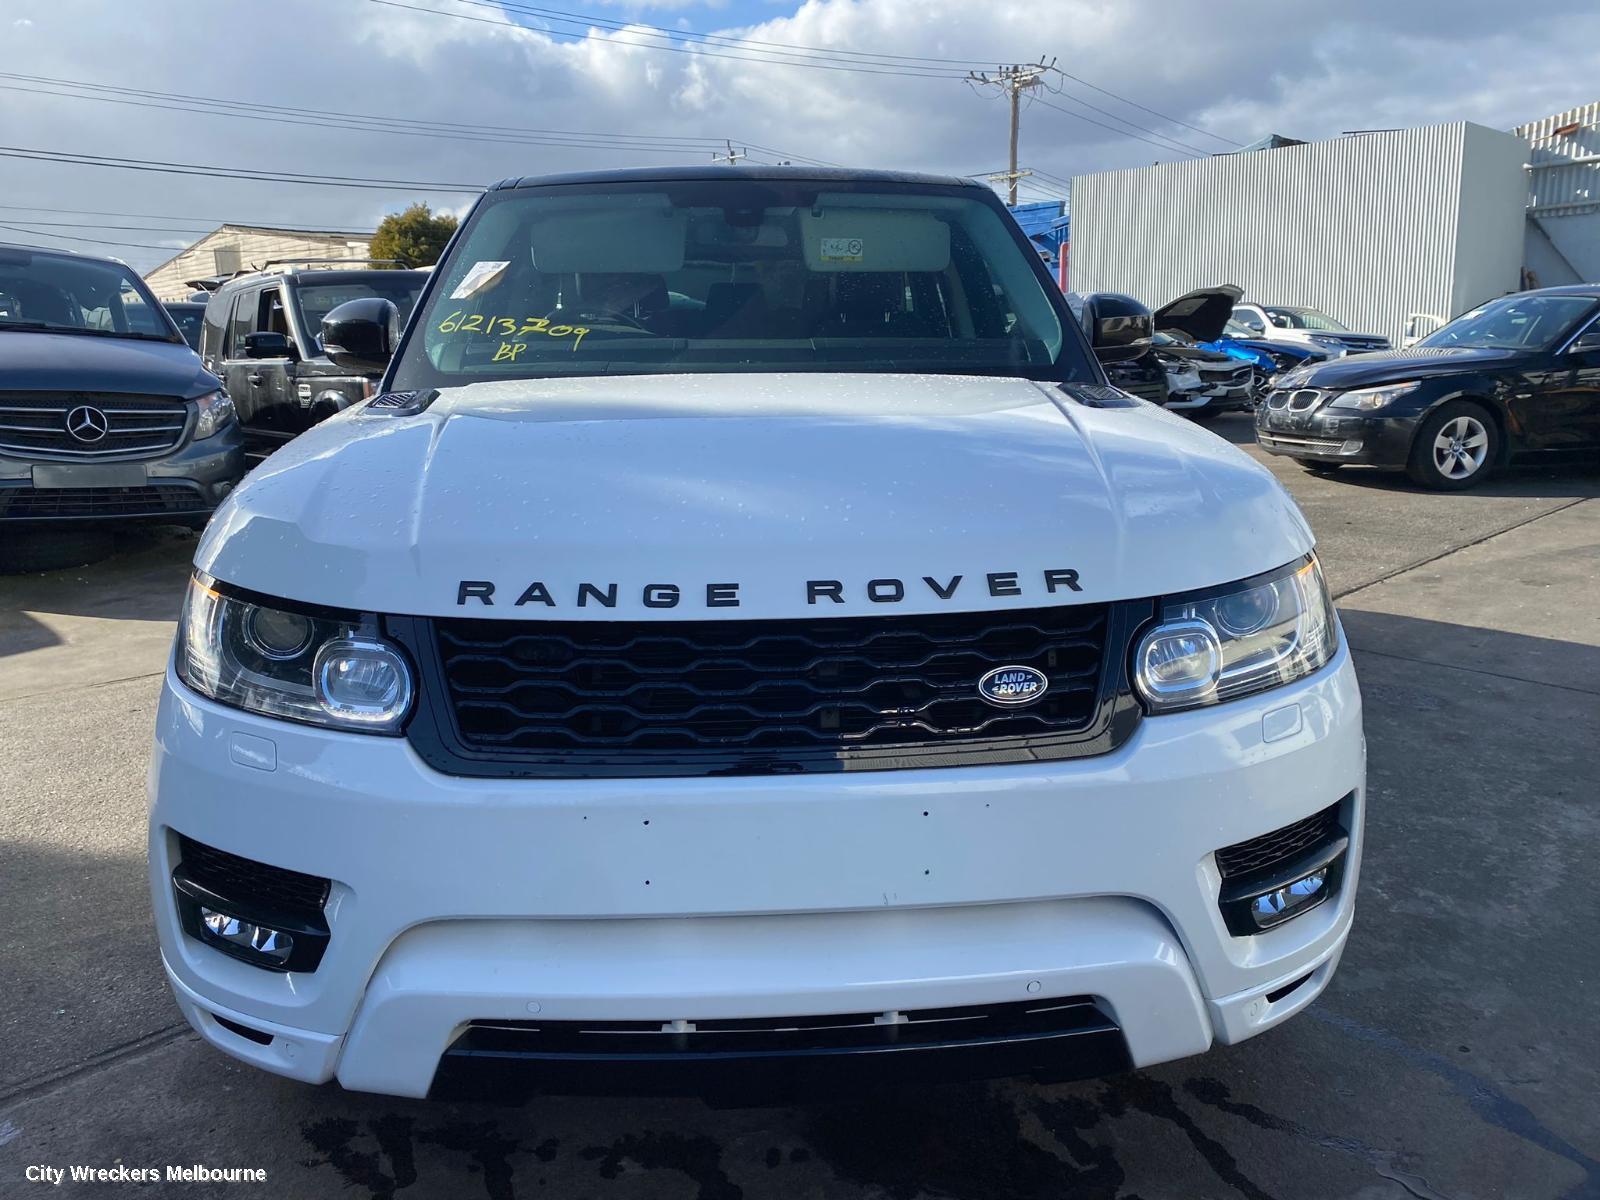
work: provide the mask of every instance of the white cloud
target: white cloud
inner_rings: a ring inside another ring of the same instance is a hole
[[[83,38],[78,10],[48,0],[13,0],[6,70],[232,100],[457,123],[459,136],[442,139],[274,123],[0,91],[0,144],[268,169],[412,179],[475,180],[610,166],[706,161],[709,155],[518,143],[512,130],[558,130],[716,138],[839,163],[967,173],[1004,165],[1005,103],[953,81],[742,63],[726,46],[682,54],[655,49],[639,31],[595,31],[579,43],[533,29],[441,17],[361,0],[278,0],[268,21],[255,6],[201,5],[175,9],[157,0],[132,0],[98,9],[96,37]],[[763,41],[992,62],[1060,53],[1062,68],[1148,107],[1244,142],[1271,131],[1312,139],[1351,129],[1469,119],[1504,127],[1592,99],[1600,72],[1600,13],[1586,0],[1521,9],[1513,23],[1499,3],[1441,0],[1405,5],[1362,0],[1315,8],[1242,0],[1199,6],[1181,0],[1109,5],[1097,1],[809,0],[737,32]],[[1,159],[6,204],[352,228],[370,225],[416,196],[133,173]],[[1128,127],[1080,101],[1209,151],[1226,144],[1071,82],[1065,95],[1043,97],[1085,119],[1033,104],[1023,117],[1022,160],[1057,177],[1175,157],[1175,153],[1088,123]],[[727,17],[704,3],[680,10],[651,1],[590,10],[613,20],[688,20],[702,30]],[[165,251],[104,247],[147,267]],[[438,0],[403,0],[469,15],[488,13]],[[166,242],[159,234],[100,233],[110,240]]]

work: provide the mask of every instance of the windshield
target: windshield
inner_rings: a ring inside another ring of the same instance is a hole
[[[201,304],[170,304],[165,306],[168,314],[177,326],[185,341],[193,348],[198,349],[203,322],[205,306]]]
[[[1021,242],[1001,211],[963,189],[853,182],[718,180],[701,182],[597,185],[593,188],[512,189],[487,195],[468,221],[408,339],[391,386],[405,388],[568,374],[826,370],[966,373],[1093,380],[1077,339],[1067,337],[1038,272],[1038,257]]]
[[[1225,324],[1222,336],[1234,338],[1253,338],[1257,332],[1249,326],[1234,318],[1230,318]]]
[[[1265,311],[1276,326],[1330,332],[1348,332],[1348,328],[1328,315],[1317,310],[1309,308],[1269,308]]]
[[[1551,295],[1524,295],[1502,298],[1469,311],[1417,343],[1423,347],[1507,348],[1538,351],[1550,349],[1594,309],[1596,302],[1591,296]]]
[[[117,263],[18,248],[0,247],[0,330],[42,330],[72,334],[168,341],[181,340],[161,306],[156,303],[140,279],[128,268]]]
[[[307,280],[304,276],[293,290],[301,321],[301,329],[320,342],[321,320],[334,308],[350,300],[372,298],[386,299],[396,305],[402,325],[408,320],[426,281],[424,272],[393,272],[393,278],[370,277],[358,280],[331,280],[326,282]]]

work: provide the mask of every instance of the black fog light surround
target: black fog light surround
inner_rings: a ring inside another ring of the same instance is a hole
[[[1221,911],[1230,934],[1241,936],[1265,932],[1315,908],[1339,892],[1350,840],[1343,833],[1296,860],[1270,870],[1223,881],[1219,897]]]
[[[181,926],[186,934],[226,955],[263,969],[281,972],[314,972],[324,954],[330,938],[329,927],[320,914],[291,913],[253,902],[224,896],[194,879],[181,863],[173,872],[172,880]]]

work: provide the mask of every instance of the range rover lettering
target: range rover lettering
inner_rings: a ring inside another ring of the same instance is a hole
[[[312,427],[251,473],[201,539],[157,718],[150,786],[149,877],[165,971],[185,1017],[217,1049],[293,1079],[418,1098],[515,1091],[837,1091],[928,1076],[1073,1078],[1158,1063],[1244,1040],[1299,1013],[1328,986],[1352,925],[1366,798],[1360,691],[1304,518],[1270,473],[1220,438],[1107,384],[1098,361],[1149,352],[1148,310],[1093,306],[1086,335],[993,190],[954,178],[857,171],[719,166],[507,180],[480,197],[404,325],[385,298],[363,297],[327,313],[320,338],[334,364],[383,371],[380,393]]]

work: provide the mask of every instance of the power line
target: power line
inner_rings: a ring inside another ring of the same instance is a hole
[[[492,135],[484,133],[483,126],[372,114],[350,113],[253,102],[231,101],[65,79],[0,72],[0,78],[23,82],[0,85],[0,89],[182,112],[348,131],[353,128],[366,128],[377,132],[451,140],[550,146],[556,148],[595,149],[702,156],[722,145],[728,139],[698,136],[607,133],[525,127],[497,127]],[[765,146],[766,153],[825,166],[821,161]],[[21,84],[42,84],[49,88],[68,88],[80,91],[55,91]]]
[[[1123,125],[1129,127],[1129,136],[1148,134],[1201,156],[1208,155],[1211,151],[1198,147],[1155,129],[1135,122],[1057,88],[1049,88],[1047,85],[1046,90],[1066,101],[1087,108]]]
[[[165,250],[169,251],[182,248],[172,246],[150,243],[122,241],[87,237],[76,235],[36,231],[12,225],[0,224],[0,229],[6,230],[25,235],[31,238],[44,237],[102,245],[133,248]]]
[[[387,179],[358,176],[332,176],[270,171],[64,152],[45,151],[20,147],[0,146],[0,157],[93,166],[167,174],[192,175],[263,182],[392,191],[397,189],[454,194],[475,194],[483,191],[483,185]]]
[[[681,44],[688,36],[688,31],[673,33],[650,26],[626,24],[579,16],[547,17],[552,23],[583,25],[586,32],[589,28],[603,28],[657,41],[617,43],[643,49],[692,54],[696,56],[770,65],[803,67],[840,72],[940,79],[958,79],[964,76],[965,68],[931,66],[926,68],[888,63],[873,64],[847,59],[829,60],[819,56],[754,50],[747,54],[725,53],[696,44]],[[529,32],[541,32],[515,22],[444,11],[394,0],[367,0],[372,3],[451,19],[485,24]],[[486,0],[457,0],[458,4],[471,4],[517,15],[540,16],[539,12],[524,9],[514,4],[491,4]]]
[[[1164,120],[1210,137],[1235,147],[1241,147],[1242,143],[1150,108],[1117,93],[1110,91],[1082,78],[1055,67],[1056,73],[1081,85]]]
[[[1188,150],[1178,144],[1156,140],[1150,137],[1123,130],[1052,103],[1035,95],[1033,102],[1109,131],[1124,137],[1131,137],[1155,146],[1161,149],[1189,157],[1203,156],[1205,152]]]
[[[0,211],[49,213],[53,215],[106,216],[131,220],[153,220],[183,222],[192,222],[202,226],[208,232],[222,225],[277,229],[293,232],[318,232],[349,233],[360,236],[362,231],[334,230],[312,226],[286,226],[269,221],[251,221],[234,218],[183,216],[173,216],[165,214],[130,213],[101,210],[86,210],[66,209],[55,206],[0,204]],[[14,216],[11,220],[31,225],[50,223]],[[110,226],[81,223],[73,226],[83,228],[111,228]],[[150,227],[150,231],[161,232],[157,227]]]

